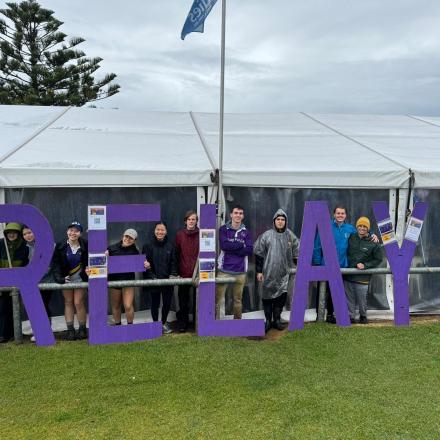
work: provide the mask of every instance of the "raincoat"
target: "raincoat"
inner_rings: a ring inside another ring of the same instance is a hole
[[[263,299],[274,299],[280,296],[287,291],[289,279],[289,275],[288,270],[294,267],[294,258],[298,258],[299,246],[299,240],[291,230],[287,228],[288,220],[286,213],[281,208],[273,215],[273,222],[279,216],[283,215],[286,219],[286,225],[283,231],[279,232],[276,228],[274,223],[272,229],[268,230],[259,236],[254,245],[254,252],[256,256],[256,269],[257,273],[262,272],[264,277],[263,284]]]

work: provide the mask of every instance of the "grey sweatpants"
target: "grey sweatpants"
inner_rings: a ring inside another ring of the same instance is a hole
[[[354,319],[356,310],[356,304],[358,304],[360,316],[367,316],[367,302],[368,284],[364,284],[356,283],[349,281],[345,280],[344,282],[348,305],[350,317]]]

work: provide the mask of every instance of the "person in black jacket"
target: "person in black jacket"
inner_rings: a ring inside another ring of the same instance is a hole
[[[57,244],[55,251],[55,258],[60,270],[64,283],[88,281],[88,277],[86,273],[86,268],[88,264],[88,243],[81,236],[83,229],[82,225],[78,222],[74,220],[67,228],[67,241],[62,241]],[[65,305],[65,316],[67,328],[67,340],[83,339],[87,339],[87,330],[86,325],[87,317],[87,313],[85,305],[85,289],[75,289],[63,290],[64,301]],[[74,318],[75,308],[79,324],[79,330],[75,334],[74,323]]]
[[[168,241],[167,232],[167,226],[165,222],[160,221],[155,224],[154,235],[149,243],[145,244],[142,249],[142,254],[146,255],[144,266],[146,270],[144,274],[144,278],[151,279],[166,279],[177,276],[177,262],[174,245]],[[163,332],[167,334],[172,332],[167,320],[171,304],[172,297],[174,286],[156,286],[149,289],[151,296],[151,312],[153,321],[158,321],[158,315],[161,296],[162,294],[162,316]]]
[[[123,301],[127,324],[133,324],[134,316],[134,305],[135,287],[112,287],[110,290],[112,312],[115,325],[121,325],[121,305]],[[135,243],[138,235],[136,230],[130,228],[125,231],[121,240],[118,242],[109,246],[106,253],[109,256],[139,255],[139,251],[137,248]],[[124,273],[108,274],[108,281],[135,280],[135,272]]]
[[[21,267],[28,265],[28,249],[21,235],[22,228],[20,224],[12,222],[7,224],[4,230],[4,238],[0,239],[0,268]],[[7,342],[12,339],[14,335],[13,324],[13,314],[12,299],[10,295],[10,291],[0,292],[0,343]]]

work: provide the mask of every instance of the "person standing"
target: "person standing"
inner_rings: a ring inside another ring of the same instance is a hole
[[[234,303],[233,307],[234,319],[242,319],[242,301],[243,289],[246,281],[248,266],[248,257],[252,255],[253,251],[253,244],[252,237],[250,232],[243,223],[244,217],[244,208],[237,204],[232,207],[230,214],[231,220],[219,228],[219,245],[221,251],[218,260],[218,277],[232,277],[236,280],[233,286],[233,295]],[[216,319],[220,319],[220,304],[225,295],[227,284],[217,284],[216,291]]]
[[[287,228],[288,224],[287,214],[280,208],[273,216],[273,227],[262,234],[258,237],[254,245],[254,253],[256,257],[256,266],[257,280],[263,283],[263,288],[262,299],[265,318],[265,331],[268,332],[272,325],[276,330],[282,330],[286,327],[281,323],[281,313],[286,302],[288,285],[290,276],[289,270],[295,266],[294,260],[298,259],[299,245],[299,240],[291,230]]]
[[[110,294],[112,313],[115,325],[121,325],[121,307],[123,302],[127,323],[128,324],[133,324],[134,318],[134,306],[135,288],[132,286],[127,286],[123,287],[114,287],[110,288]],[[129,228],[124,232],[121,240],[111,245],[107,248],[106,255],[113,256],[139,255],[139,251],[136,245],[136,240],[138,236],[137,231],[131,228]],[[129,273],[116,273],[108,275],[108,281],[135,280],[135,275],[134,271]]]
[[[336,247],[339,264],[341,268],[348,268],[347,250],[348,246],[348,241],[351,235],[356,233],[356,228],[352,225],[346,222],[346,209],[343,205],[338,205],[334,208],[333,215],[333,219],[331,222],[331,227]],[[313,265],[324,265],[321,243],[318,233],[315,238],[313,256]],[[335,325],[336,321],[334,314],[333,304],[331,296],[327,288],[326,299],[327,314],[326,321]],[[318,308],[318,297],[317,299],[317,310]]]
[[[29,252],[24,240],[21,235],[22,228],[19,223],[11,222],[5,225],[4,234],[4,238],[0,239],[0,269],[15,267],[22,267],[27,265],[29,260],[28,258]],[[2,291],[0,294],[0,343],[5,343],[10,341],[14,335],[12,299],[10,295],[10,291]]]
[[[197,225],[198,217],[196,211],[191,210],[186,212],[184,219],[185,227],[177,232],[175,242],[176,256],[178,264],[178,273],[181,278],[193,278],[194,273],[199,253],[199,229]],[[180,285],[178,289],[179,311],[177,314],[179,332],[185,332],[188,326],[189,318],[189,310],[190,296],[191,292],[195,292],[195,287],[190,285]],[[193,295],[193,304],[195,301],[195,295]]]
[[[167,226],[165,222],[160,221],[155,224],[154,234],[150,241],[142,247],[142,254],[147,256],[144,265],[145,270],[144,278],[149,279],[167,279],[177,276],[177,263],[174,245],[168,240],[167,231]],[[170,310],[174,286],[155,286],[148,289],[151,295],[151,314],[154,322],[158,321],[160,302],[162,296],[162,312],[161,316],[163,331],[166,335],[173,332],[167,320],[168,315]]]
[[[372,240],[370,234],[370,220],[366,217],[360,217],[356,223],[357,233],[350,236],[348,247],[348,266],[351,268],[356,268],[360,270],[369,269],[379,266],[382,261],[382,253],[381,246]],[[371,275],[367,274],[360,274],[358,275],[347,275],[345,282],[345,287],[350,317],[350,321],[354,324],[355,320],[356,305],[358,305],[360,317],[359,324],[368,324],[367,315],[367,294]]]
[[[81,236],[83,229],[82,225],[78,221],[74,221],[67,226],[67,241],[62,241],[57,244],[55,251],[55,258],[59,265],[61,275],[64,279],[64,283],[88,281],[88,277],[86,273],[86,269],[88,264],[88,243]],[[81,288],[63,290],[65,310],[65,317],[67,328],[67,340],[84,339],[88,338],[86,325],[87,317],[87,313],[85,305],[85,289]],[[79,330],[75,334],[74,319],[75,310],[76,310],[79,326]]]
[[[55,263],[55,259],[53,255],[48,269],[40,281],[40,283],[57,283],[62,284],[64,280],[60,273],[59,266]],[[33,231],[26,225],[23,226],[22,234],[28,248],[29,256],[29,261],[31,261],[34,253],[35,245],[35,237]],[[49,319],[50,321],[52,316],[50,307],[50,303],[52,295],[52,290],[41,290],[40,292],[42,297],[44,306]],[[31,336],[31,342],[35,341],[35,337]]]

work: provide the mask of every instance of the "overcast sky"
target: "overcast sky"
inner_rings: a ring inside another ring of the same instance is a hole
[[[226,39],[226,73],[225,112],[299,112],[440,115],[440,0],[371,0],[367,1],[346,0],[227,0]],[[205,33],[190,33],[183,42],[180,38],[180,33],[193,0],[40,0],[41,5],[54,11],[57,18],[65,22],[62,30],[70,36],[80,36],[88,40],[80,46],[89,55],[105,58],[97,74],[114,72],[121,87],[119,94],[98,104],[104,107],[169,111],[199,111],[218,112],[219,105],[221,0],[217,3],[205,22]]]

